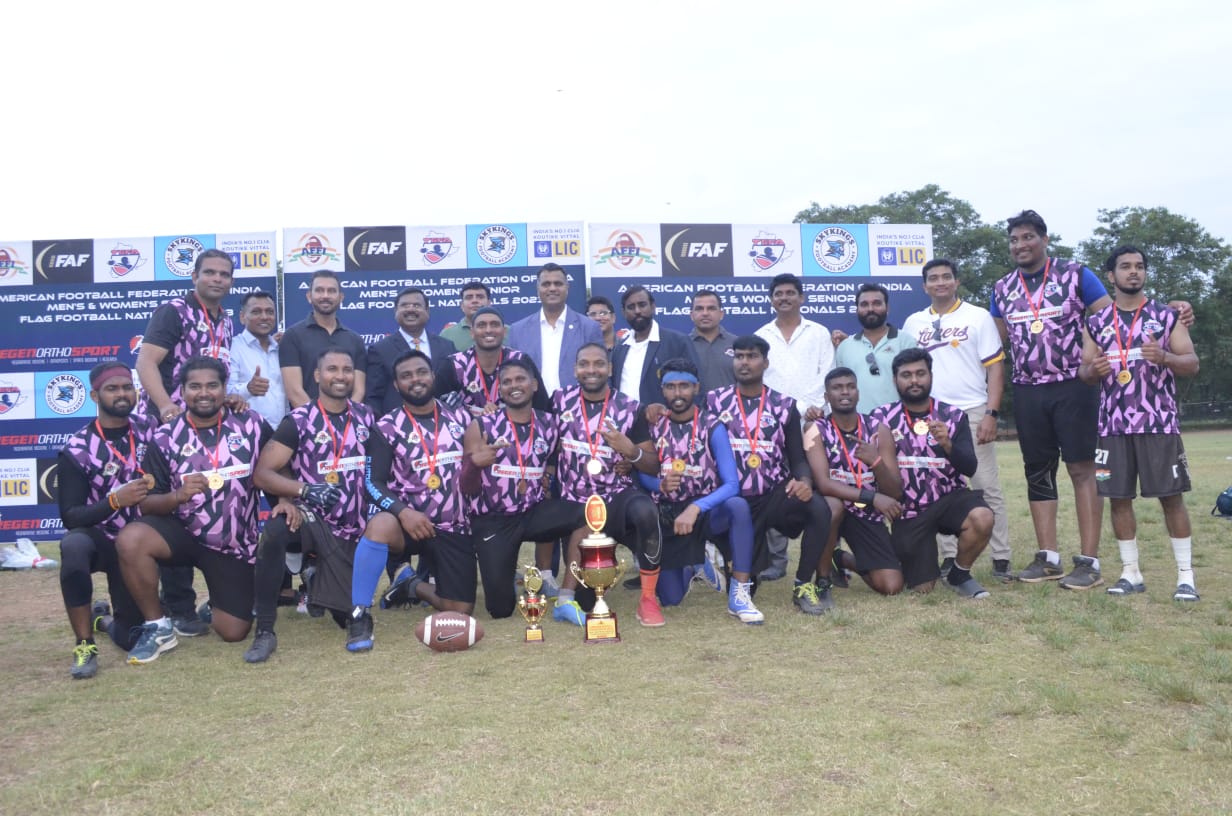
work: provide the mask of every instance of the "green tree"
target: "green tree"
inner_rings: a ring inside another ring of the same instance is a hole
[[[1232,318],[1225,305],[1232,301],[1232,249],[1223,239],[1213,236],[1196,221],[1163,208],[1124,207],[1098,211],[1098,225],[1091,238],[1080,246],[1091,267],[1103,277],[1102,264],[1115,246],[1130,243],[1144,250],[1149,263],[1148,291],[1160,301],[1187,300],[1194,306],[1195,324],[1190,330],[1202,364],[1198,377],[1180,384],[1182,399],[1193,402],[1227,400],[1232,391]]]

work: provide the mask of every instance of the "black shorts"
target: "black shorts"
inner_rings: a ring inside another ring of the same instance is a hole
[[[1053,461],[1058,456],[1066,463],[1093,461],[1097,435],[1099,400],[1099,389],[1076,379],[1038,385],[1013,385],[1013,394],[1015,423],[1020,447],[1025,465],[1042,465]]]
[[[766,493],[756,496],[745,496],[753,522],[755,539],[759,539],[769,529],[774,528],[789,539],[800,536],[809,520],[808,504],[788,497],[786,489],[789,479],[781,481]]]
[[[1101,437],[1095,456],[1097,489],[1101,497],[1117,499],[1131,499],[1136,497],[1135,487],[1141,485],[1141,495],[1145,498],[1167,497],[1191,491],[1191,483],[1185,450],[1180,434],[1134,434]]]
[[[519,551],[523,541],[552,541],[568,536],[577,528],[575,503],[557,499],[547,499],[536,504],[529,512],[516,514],[490,514],[477,516],[472,519],[472,535],[485,597],[485,607],[493,618],[512,616],[516,601],[513,584]]]
[[[606,535],[610,536],[633,551],[637,550],[635,530],[628,519],[628,511],[632,503],[643,501],[650,502],[654,506],[653,500],[648,493],[635,487],[628,487],[606,500],[607,519],[602,531]],[[588,527],[585,516],[585,504],[562,499],[560,504],[562,515],[570,511],[569,521],[572,530]]]
[[[901,564],[895,552],[890,533],[884,523],[871,521],[849,514],[844,514],[840,527],[839,533],[851,549],[856,561],[856,572],[863,574],[873,570],[901,570]]]
[[[132,524],[146,524],[162,537],[171,551],[171,556],[164,563],[174,566],[195,566],[205,577],[211,606],[244,621],[252,621],[254,604],[254,565],[205,546],[178,519],[168,516],[147,515]]]
[[[471,535],[444,531],[437,528],[435,536],[425,541],[415,541],[403,531],[407,553],[428,552],[432,560],[436,594],[443,599],[473,604],[476,599],[477,568],[476,557]]]
[[[921,514],[910,519],[899,519],[894,522],[891,534],[895,552],[901,564],[905,582],[909,588],[932,581],[940,577],[936,537],[938,533],[959,536],[963,524],[972,510],[987,507],[980,490],[955,490],[927,507]]]

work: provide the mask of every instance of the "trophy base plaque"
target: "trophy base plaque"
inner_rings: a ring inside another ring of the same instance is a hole
[[[527,628],[525,631],[524,643],[544,643],[544,634],[542,628]]]
[[[605,643],[617,643],[622,641],[618,633],[617,619],[614,613],[610,613],[602,617],[594,617],[588,616],[585,622],[584,633],[584,643],[588,644]]]

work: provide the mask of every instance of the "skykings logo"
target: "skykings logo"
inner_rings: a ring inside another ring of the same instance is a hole
[[[86,389],[81,379],[71,374],[61,374],[51,379],[45,388],[45,402],[55,413],[67,416],[76,413],[84,404],[86,396]]]
[[[678,224],[663,224],[661,230],[663,234],[669,236],[663,244],[663,256],[673,269],[681,275],[715,277],[730,277],[733,273],[731,224],[696,225]]]
[[[406,234],[405,227],[397,226],[388,227],[356,228],[348,227],[344,229],[346,249],[346,267],[348,271],[370,270],[375,271],[403,271],[407,270],[406,257]]]
[[[182,236],[171,241],[164,253],[164,262],[167,269],[176,276],[186,278],[191,277],[197,256],[206,248],[195,238],[190,236]]]
[[[514,258],[517,253],[517,235],[508,227],[501,225],[493,225],[487,227],[480,232],[476,240],[476,250],[480,257],[486,262],[493,265],[505,264]]]
[[[853,267],[858,258],[858,247],[855,237],[848,231],[840,227],[829,227],[819,232],[813,241],[813,253],[817,262],[824,270],[836,274],[845,272]]]

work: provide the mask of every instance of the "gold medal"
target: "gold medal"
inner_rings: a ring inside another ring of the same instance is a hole
[[[436,473],[431,473],[426,481],[426,484],[429,489],[434,490],[441,488],[442,480]]]
[[[686,462],[682,459],[673,459],[671,466],[673,471],[677,473],[684,473],[686,469]]]
[[[223,477],[218,471],[212,471],[207,474],[207,481],[208,485],[211,490],[217,490],[223,487],[225,482]]]
[[[1044,324],[1042,320],[1036,319],[1030,325],[1030,331],[1034,334],[1038,334],[1042,333],[1044,328]]]
[[[602,462],[597,458],[592,458],[587,462],[586,467],[587,472],[592,476],[596,476],[600,475],[603,469]]]
[[[324,477],[324,481],[332,485],[339,484],[339,474],[335,471],[328,471]]]
[[[1133,380],[1132,374],[1128,369],[1123,369],[1116,375],[1116,381],[1121,385],[1127,385]]]
[[[867,507],[866,503],[857,501],[858,502],[853,502],[853,506],[858,509],[863,509]]]
[[[758,469],[762,463],[761,457],[756,453],[751,453],[746,459],[746,463],[750,469]]]
[[[528,484],[526,480],[519,480],[517,487],[517,492],[519,496],[523,496],[527,494],[528,488]]]
[[[155,486],[155,479],[152,475],[147,473],[142,477],[143,481],[148,489],[153,489]]]
[[[919,419],[913,424],[912,429],[915,434],[920,435],[926,435],[929,431],[929,423],[923,419]]]

